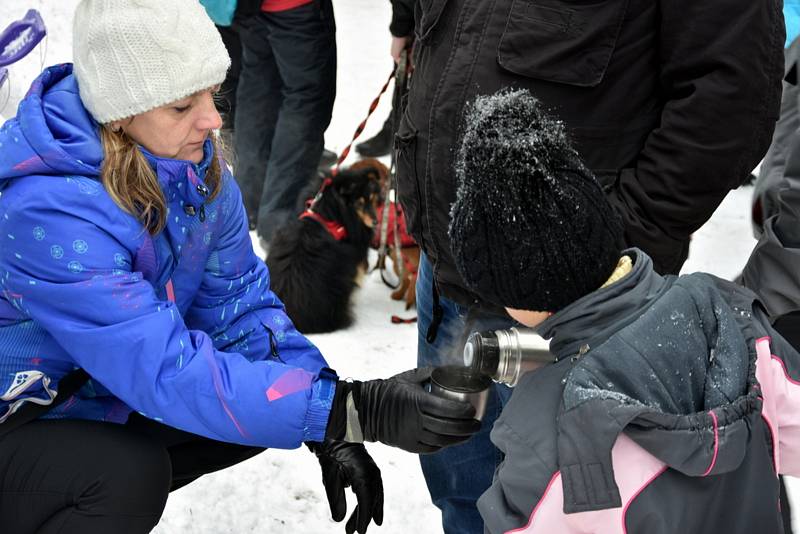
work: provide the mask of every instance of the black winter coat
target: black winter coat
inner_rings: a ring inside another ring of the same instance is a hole
[[[478,302],[466,288],[455,268],[447,234],[450,207],[457,191],[453,166],[465,105],[479,94],[491,94],[504,87],[527,88],[564,122],[577,150],[602,183],[624,224],[627,245],[640,247],[653,258],[658,273],[677,273],[687,256],[690,235],[707,220],[731,188],[738,187],[767,150],[779,111],[785,34],[781,0],[417,0],[415,14],[415,65],[406,110],[398,130],[398,188],[410,231],[433,263],[437,284],[442,294],[463,304]],[[415,0],[393,0],[394,5],[410,5]],[[403,16],[396,9],[394,24]]]

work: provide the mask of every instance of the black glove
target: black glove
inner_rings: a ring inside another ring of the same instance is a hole
[[[429,381],[432,368],[428,367],[407,371],[386,380],[375,380],[363,382],[338,382],[326,434],[327,438],[355,441],[378,441],[415,453],[432,453],[442,448],[463,442],[480,429],[481,423],[475,419],[475,408],[468,402],[441,398],[426,391],[424,384]],[[347,404],[348,397],[352,399],[349,410]]]
[[[382,525],[384,496],[380,471],[362,444],[327,439],[323,442],[309,442],[305,444],[318,456],[322,471],[322,477],[333,520],[338,522],[345,518],[347,507],[344,488],[351,486],[357,500],[357,505],[345,527],[346,534],[358,533],[362,534],[366,532],[371,519],[378,525]]]

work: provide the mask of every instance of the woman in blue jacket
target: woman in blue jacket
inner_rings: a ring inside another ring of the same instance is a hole
[[[240,462],[267,447],[295,448],[305,441],[319,457],[334,519],[341,520],[346,512],[343,488],[351,484],[359,503],[345,530],[365,532],[370,520],[381,523],[383,498],[380,474],[360,441],[379,441],[415,452],[428,452],[467,439],[479,426],[471,406],[433,397],[421,387],[429,371],[411,371],[387,380],[340,382],[316,348],[294,328],[278,298],[270,291],[267,267],[253,252],[240,193],[215,144],[213,131],[221,125],[212,98],[230,63],[222,41],[200,4],[193,0],[84,0],[75,12],[74,63],[48,67],[34,83],[15,116],[0,129],[0,531],[18,533],[148,532],[159,520],[168,492],[206,473]]]

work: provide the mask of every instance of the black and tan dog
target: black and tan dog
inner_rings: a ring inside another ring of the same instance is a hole
[[[314,198],[308,202],[298,218],[278,229],[271,242],[266,262],[270,271],[272,289],[284,303],[288,314],[299,331],[303,333],[318,333],[329,332],[348,327],[353,321],[350,301],[353,291],[358,285],[359,278],[367,269],[368,248],[373,235],[376,218],[375,210],[380,195],[379,176],[374,169],[344,170],[334,176],[328,175],[309,192]]]

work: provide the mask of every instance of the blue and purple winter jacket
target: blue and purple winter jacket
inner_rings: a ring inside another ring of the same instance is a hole
[[[337,379],[317,349],[292,326],[279,299],[270,291],[268,269],[253,252],[239,189],[226,169],[220,194],[210,201],[203,179],[211,157],[211,141],[206,141],[206,156],[200,164],[155,157],[143,150],[156,172],[169,207],[167,227],[152,239],[136,218],[117,207],[98,179],[103,155],[97,124],[82,105],[70,64],[48,67],[34,83],[13,117],[0,130],[0,423],[24,402],[49,403],[57,392],[59,379],[78,366],[93,377],[80,391],[45,417],[125,422],[132,409],[171,426],[218,440],[268,447],[292,448],[304,441],[323,439]]]

